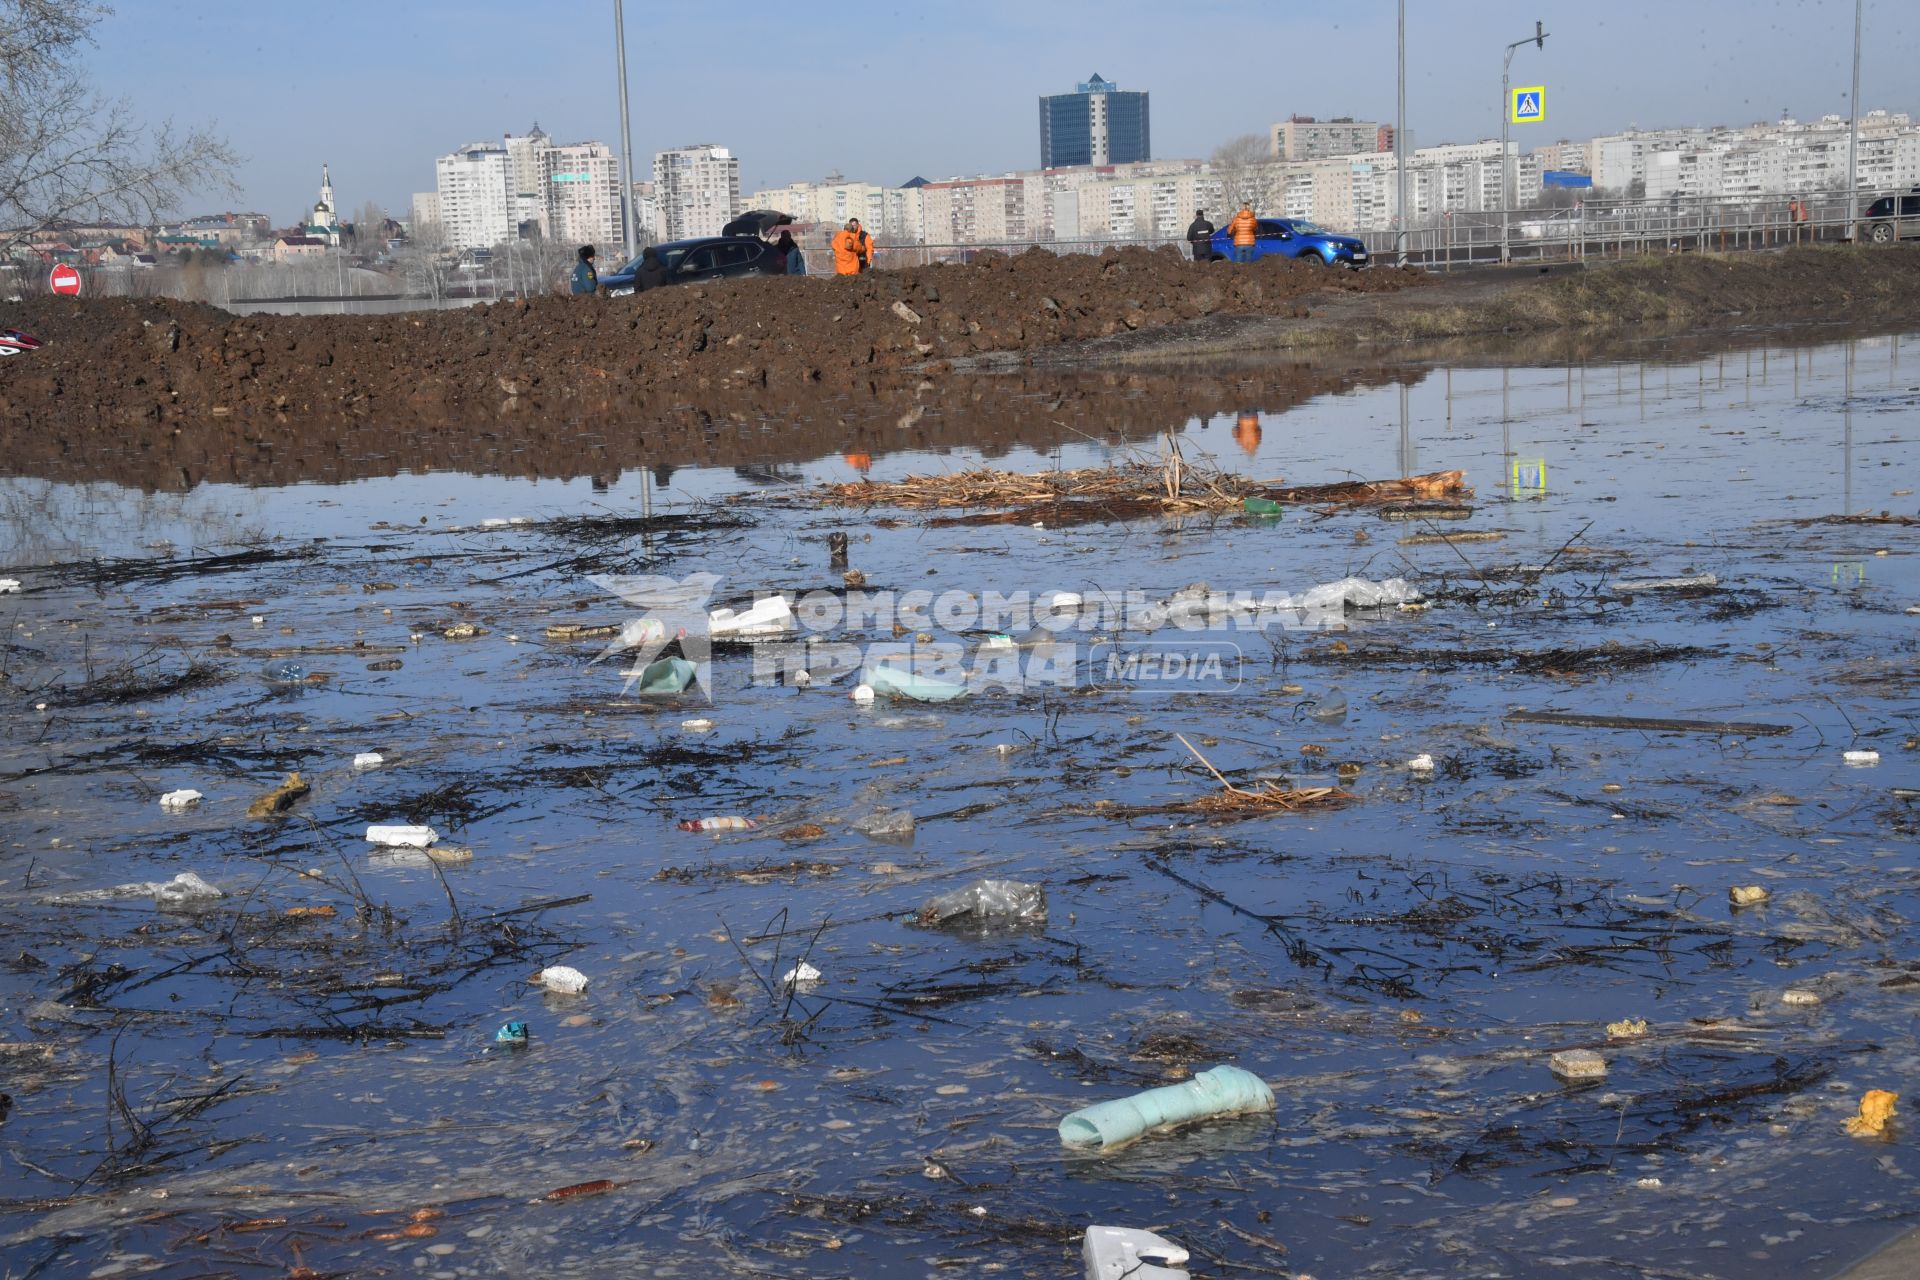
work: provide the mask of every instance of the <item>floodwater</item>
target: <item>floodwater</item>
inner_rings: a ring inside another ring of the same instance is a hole
[[[1303,483],[1463,467],[1476,494],[1471,520],[1386,521],[1367,509],[950,527],[916,511],[823,506],[811,485],[978,466],[958,409],[929,453],[906,422],[868,456],[786,442],[788,463],[565,479],[450,473],[158,492],[85,475],[0,478],[1,623],[0,894],[11,929],[0,955],[0,1245],[9,1275],[1079,1275],[1079,1234],[1091,1223],[1149,1227],[1188,1247],[1199,1276],[1787,1278],[1828,1275],[1914,1222],[1916,1153],[1905,1114],[1878,1138],[1843,1132],[1867,1088],[1920,1099],[1919,773],[1920,589],[1913,524],[1816,521],[1917,508],[1920,377],[1915,338],[1746,335],[1672,361],[1414,365],[1270,411],[1171,421],[1187,464]],[[747,645],[714,646],[707,689],[662,699],[630,694],[604,639],[549,639],[556,624],[619,625],[639,615],[595,575],[714,576],[714,605],[792,592],[810,638],[839,646],[956,644],[977,675],[982,635],[1034,622],[980,614],[987,593],[1297,592],[1345,576],[1409,578],[1428,606],[1147,634],[1114,617],[1047,634],[1070,660],[948,703],[854,703],[855,675],[824,667],[810,685]],[[1224,1062],[1272,1082],[1277,1111],[1152,1136],[1104,1156],[1062,1150],[1062,1115]],[[1153,429],[1116,439],[1093,404],[1009,444],[999,408],[976,423],[996,467],[1027,471],[1160,456]],[[951,935],[913,926],[923,901],[983,876],[1043,884],[1046,926]],[[1345,806],[1228,820],[1163,809],[1219,790],[1180,734],[1231,780],[1348,788]],[[843,612],[825,541],[843,529],[869,598],[924,590],[936,602],[908,618]],[[1783,733],[1678,733],[1516,722],[1515,710],[1763,723]],[[226,895],[198,911],[70,895],[192,871]],[[1098,642],[1227,655],[1219,671],[1113,675]],[[470,857],[379,852],[361,837],[379,822],[427,822]],[[1606,1056],[1603,1082],[1563,1084],[1546,1057],[1579,1046]],[[313,788],[278,818],[246,814],[291,769]],[[584,995],[545,994],[528,977],[562,962],[590,977]],[[685,832],[679,821],[753,815],[753,831]],[[802,956],[825,976],[810,990],[781,985]],[[262,666],[286,656],[309,678],[270,684]],[[1410,535],[1466,531],[1499,539],[1401,544]],[[1604,1023],[1644,1017],[1644,1037],[1610,1039]],[[181,813],[157,803],[177,787],[205,793]],[[1770,898],[1735,910],[1728,891],[1757,884]],[[493,1043],[509,1020],[531,1028],[524,1046]],[[1712,573],[1714,586],[1621,587]]]

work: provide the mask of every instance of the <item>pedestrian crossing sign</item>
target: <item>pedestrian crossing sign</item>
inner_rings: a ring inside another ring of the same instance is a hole
[[[1545,97],[1544,86],[1515,87],[1511,90],[1510,119],[1513,124],[1542,122],[1545,117],[1544,109]]]

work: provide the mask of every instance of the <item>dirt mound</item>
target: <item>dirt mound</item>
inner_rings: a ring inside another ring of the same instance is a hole
[[[1428,338],[1507,331],[1689,323],[1733,316],[1776,316],[1787,311],[1808,318],[1840,312],[1848,318],[1916,311],[1920,305],[1920,248],[1902,247],[1885,249],[1828,247],[1717,256],[1692,254],[1638,258],[1615,264],[1594,263],[1586,270],[1549,279],[1480,304],[1415,309],[1381,317],[1375,337]]]
[[[16,422],[130,422],[347,412],[395,419],[427,412],[489,417],[514,401],[587,414],[618,408],[642,392],[766,386],[844,390],[912,369],[985,353],[1024,351],[1221,314],[1302,314],[1310,294],[1397,290],[1426,280],[1414,271],[1335,272],[1272,257],[1250,266],[1193,264],[1174,252],[1131,249],[1094,255],[988,254],[972,264],[879,272],[855,278],[778,278],[673,287],[623,299],[542,298],[448,311],[353,317],[234,316],[206,305],[164,301],[35,299],[11,321],[49,341],[48,349],[0,367],[0,413]]]

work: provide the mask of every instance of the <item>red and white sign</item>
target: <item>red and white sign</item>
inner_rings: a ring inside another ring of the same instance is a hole
[[[78,296],[81,291],[81,276],[75,268],[66,264],[59,264],[53,267],[49,278],[50,286],[54,293],[67,296]]]

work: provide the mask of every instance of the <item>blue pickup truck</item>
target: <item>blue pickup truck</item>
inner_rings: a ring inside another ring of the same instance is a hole
[[[1260,218],[1257,225],[1254,252],[1256,257],[1280,255],[1317,265],[1339,265],[1357,269],[1369,266],[1370,256],[1364,243],[1357,238],[1330,232],[1305,219]],[[1225,227],[1215,231],[1210,247],[1216,259],[1231,260],[1233,252],[1232,237]]]

